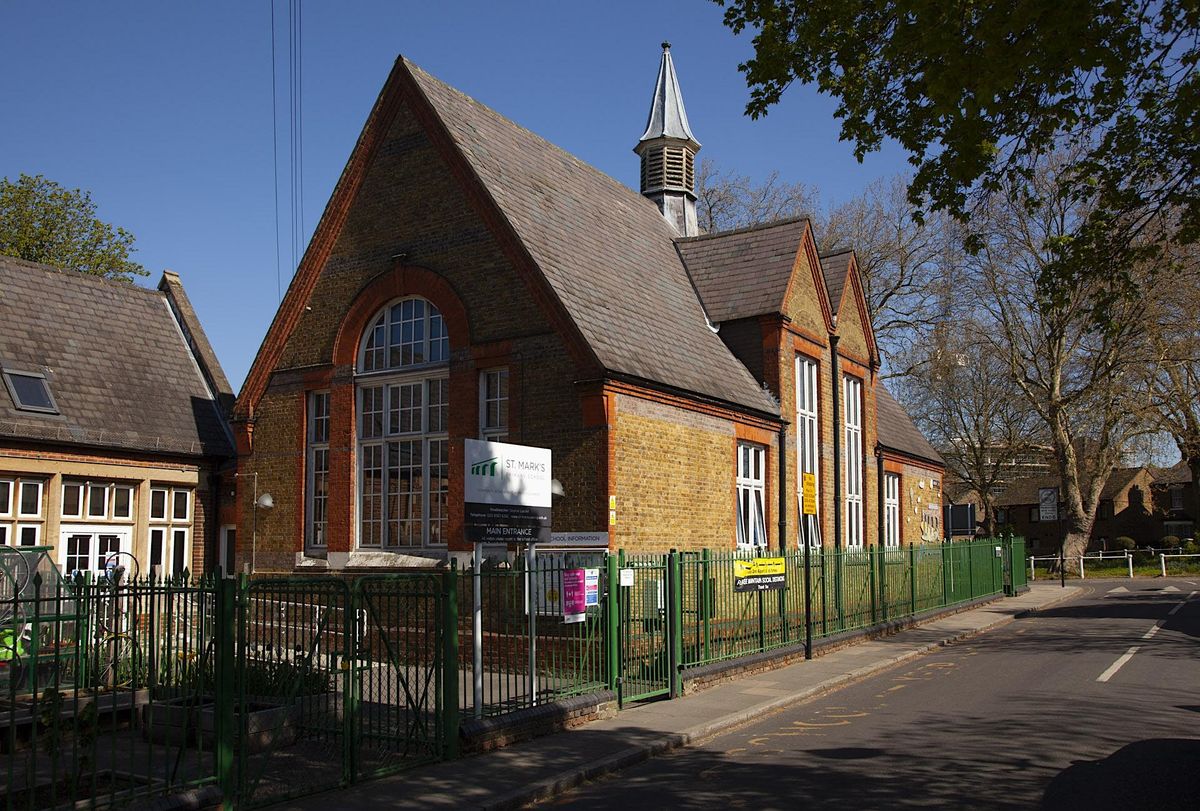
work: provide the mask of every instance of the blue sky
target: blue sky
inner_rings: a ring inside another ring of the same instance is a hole
[[[90,190],[102,218],[137,235],[137,260],[152,272],[143,284],[154,284],[165,267],[179,272],[232,384],[239,388],[278,304],[273,180],[271,2],[113,2],[4,2],[0,11],[6,46],[0,50],[0,177],[40,173],[65,186]],[[748,93],[737,65],[752,53],[749,36],[736,37],[721,24],[722,8],[704,0],[661,2],[309,2],[302,10],[304,245],[312,230],[396,56],[402,53],[430,72],[632,187],[637,185],[638,160],[631,150],[643,129],[663,39],[670,41],[693,132],[719,167],[760,178],[777,169],[783,179],[817,187],[825,204],[845,201],[878,177],[906,170],[903,152],[892,146],[858,164],[848,143],[839,142],[834,102],[805,87],[793,87],[770,116],[754,122],[742,114]],[[287,2],[275,0],[280,153],[280,249],[284,290],[292,274],[287,103]]]

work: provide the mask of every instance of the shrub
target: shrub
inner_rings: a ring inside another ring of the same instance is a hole
[[[1111,543],[1112,548],[1116,550],[1121,550],[1128,551],[1132,550],[1136,547],[1136,543],[1134,539],[1128,536],[1117,536]]]
[[[1182,552],[1185,554],[1200,554],[1200,545],[1194,540],[1190,540],[1182,547]]]
[[[1159,539],[1158,544],[1159,548],[1172,549],[1180,546],[1180,540],[1177,536],[1171,535],[1166,535]]]

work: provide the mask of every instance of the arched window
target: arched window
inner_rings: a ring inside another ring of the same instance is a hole
[[[448,486],[448,336],[441,314],[428,300],[410,297],[386,306],[370,323],[363,336],[357,374],[358,426],[358,546],[387,549],[444,545]]]

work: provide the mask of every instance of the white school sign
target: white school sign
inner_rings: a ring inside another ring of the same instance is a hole
[[[522,543],[548,542],[551,538],[551,453],[549,449],[495,442],[466,439],[464,445],[464,513],[466,537],[468,541]]]

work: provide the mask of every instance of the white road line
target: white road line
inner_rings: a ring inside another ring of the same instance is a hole
[[[1127,652],[1120,657],[1106,670],[1095,680],[1098,682],[1107,682],[1122,666],[1128,662],[1139,649],[1137,646],[1129,648]]]
[[[1172,608],[1168,615],[1171,616],[1178,612],[1187,602],[1189,600],[1199,592],[1193,591],[1182,601]]]
[[[1142,639],[1150,639],[1157,633],[1160,628],[1160,625],[1156,624],[1147,633],[1143,635]]]

